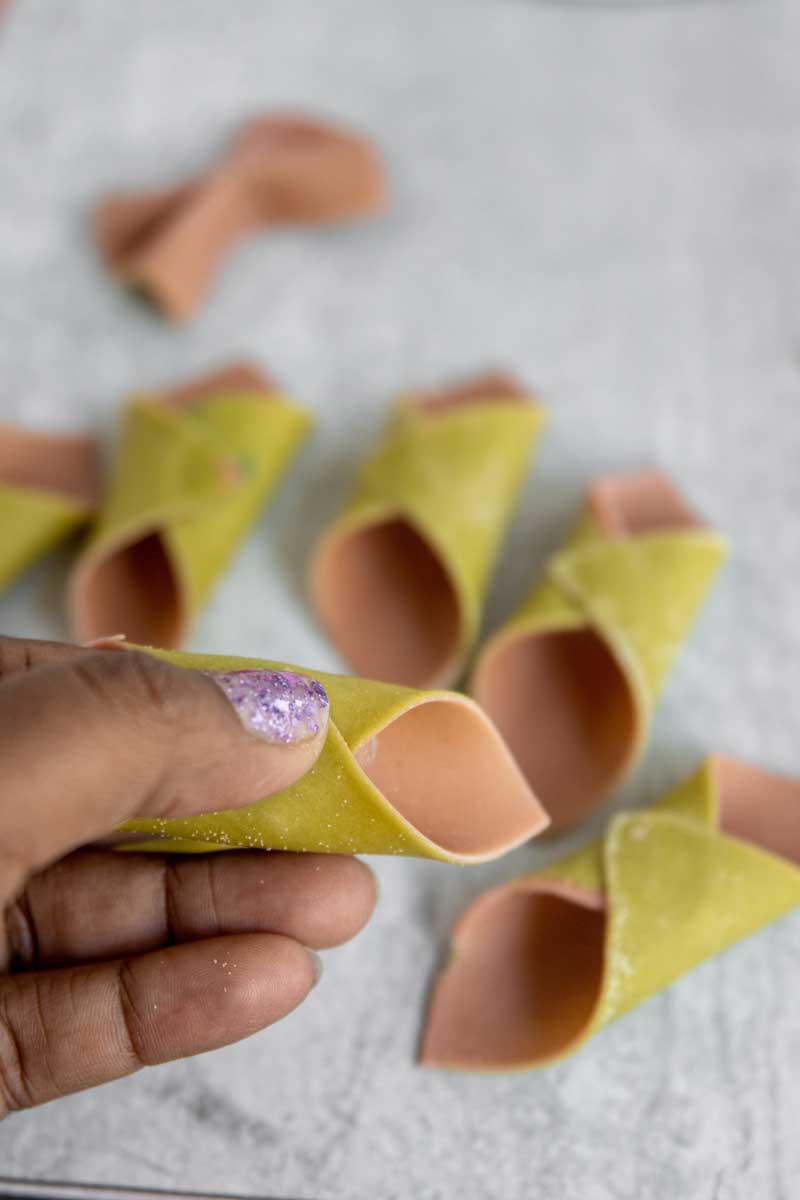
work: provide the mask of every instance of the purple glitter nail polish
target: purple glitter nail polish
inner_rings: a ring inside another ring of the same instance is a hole
[[[327,725],[329,702],[325,689],[317,680],[292,672],[257,668],[237,671],[206,673],[222,690],[230,701],[248,732],[269,743],[295,744],[316,736]]]

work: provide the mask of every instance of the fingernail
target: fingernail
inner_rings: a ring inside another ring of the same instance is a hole
[[[312,962],[314,973],[314,980],[312,985],[312,989],[317,986],[323,973],[324,967],[323,961],[319,954],[318,954],[312,950],[306,950]]]
[[[296,744],[314,737],[327,727],[329,712],[329,700],[324,687],[315,679],[291,672],[257,668],[237,671],[206,673],[221,689],[230,701],[246,730],[260,739],[269,743]]]
[[[110,635],[106,635],[94,638],[81,644],[82,648],[93,649],[111,649],[120,648],[120,644],[126,642],[126,636],[123,632]]]

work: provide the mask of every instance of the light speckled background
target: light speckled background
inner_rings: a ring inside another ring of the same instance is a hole
[[[727,749],[774,767],[800,771],[800,93],[798,0],[601,9],[492,0],[197,0],[100,3],[96,0],[16,0],[0,37],[0,415],[42,426],[113,426],[119,400],[130,389],[180,378],[241,351],[271,367],[320,416],[318,435],[206,611],[193,638],[194,649],[269,654],[334,668],[336,659],[310,623],[300,591],[305,554],[397,389],[491,362],[510,365],[541,389],[552,419],[499,575],[490,621],[507,612],[571,518],[583,483],[595,471],[654,461],[673,471],[695,504],[735,538],[736,552],[673,678],[656,723],[650,755],[620,803],[643,802],[686,773],[707,748]],[[377,862],[383,897],[372,927],[352,946],[328,955],[321,988],[285,1023],[235,1048],[160,1069],[6,1122],[0,1129],[0,1173],[350,1200],[451,1197],[467,1200],[789,1200],[799,1194],[800,918],[790,918],[708,965],[604,1034],[571,1061],[532,1076],[488,1079],[422,1072],[412,1065],[427,982],[455,913],[484,886],[543,861],[550,845],[471,872],[415,862]],[[235,257],[197,322],[180,332],[159,323],[110,284],[96,262],[85,226],[90,203],[109,186],[164,181],[207,162],[242,116],[278,104],[303,104],[373,130],[386,156],[394,197],[392,215],[369,227],[261,238]],[[0,623],[7,632],[59,635],[66,555],[38,568],[0,600]]]

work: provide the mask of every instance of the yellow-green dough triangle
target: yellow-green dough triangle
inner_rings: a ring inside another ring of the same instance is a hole
[[[106,501],[78,566],[72,597],[73,622],[79,635],[90,637],[102,633],[97,624],[143,638],[150,629],[124,629],[125,618],[110,610],[101,621],[93,612],[103,604],[94,602],[91,627],[87,622],[88,596],[95,587],[99,571],[120,554],[154,535],[160,539],[179,598],[182,630],[201,605],[298,450],[310,427],[309,415],[277,394],[226,389],[198,399],[190,407],[177,407],[147,397],[130,404],[125,417],[115,467]],[[147,579],[138,579],[137,587],[146,587]],[[119,583],[117,592],[124,595],[125,584]]]
[[[529,463],[530,453],[543,424],[543,409],[524,398],[494,400],[489,392],[486,399],[433,411],[410,402],[399,403],[385,433],[358,473],[353,496],[338,519],[327,529],[312,563],[312,589],[317,609],[342,654],[357,666],[370,667],[370,650],[361,648],[355,653],[343,642],[330,615],[326,587],[343,585],[339,573],[353,569],[349,564],[332,566],[325,588],[313,574],[322,554],[367,530],[398,520],[416,533],[444,572],[453,596],[452,641],[447,662],[432,664],[427,677],[451,683],[458,677],[466,654],[477,634],[489,579]],[[354,601],[356,605],[369,603],[368,599]],[[425,608],[424,597],[416,603]]]
[[[488,403],[440,414],[423,413],[409,406],[399,412],[378,449],[362,468],[357,495],[342,519],[357,521],[366,510],[371,520],[377,511],[402,515],[436,548],[455,582],[461,606],[464,643],[472,641],[479,620],[482,601],[501,538],[526,471],[531,443],[543,426],[542,410],[528,403]]]
[[[552,817],[554,831],[570,827],[586,817],[620,783],[645,745],[654,709],[670,672],[728,551],[725,539],[694,521],[625,534],[604,528],[589,506],[563,548],[551,557],[538,581],[512,618],[481,648],[472,677],[471,692],[493,718]],[[656,474],[632,477],[661,499],[678,495],[665,478]]]
[[[595,1027],[607,1024],[711,956],[723,950],[800,904],[800,871],[794,865],[736,839],[725,836],[690,819],[663,811],[616,817],[606,841],[605,854],[606,887],[610,917],[606,947],[606,975]]]
[[[556,555],[550,566],[550,576],[572,602],[605,635],[622,664],[636,682],[635,691],[646,708],[652,708],[727,552],[727,543],[717,534],[704,530],[661,533],[620,540],[599,539]]]
[[[649,809],[616,815],[603,837],[535,873],[499,886],[475,900],[454,930],[453,953],[434,990],[423,1049],[423,1063],[479,1070],[517,1070],[542,1065],[567,1055],[602,1028],[712,956],[800,905],[800,783],[728,759],[708,758],[694,774]],[[510,1007],[505,996],[517,997]]]
[[[89,508],[70,498],[42,490],[0,484],[0,588],[4,587],[41,557],[78,529],[89,517]]]
[[[708,760],[691,776],[648,810],[613,817],[606,835],[538,873],[533,878],[554,880],[586,890],[604,893],[610,914],[607,936],[606,981],[594,1028],[615,1018],[707,958],[800,904],[800,871],[797,866],[748,843],[722,834],[718,829],[719,799],[714,781],[713,760]]]
[[[313,677],[323,683],[330,701],[329,731],[322,753],[310,771],[295,785],[246,808],[175,820],[138,820],[127,823],[125,830],[160,837],[159,850],[186,852],[253,848],[307,852],[412,855],[454,862],[480,861],[494,857],[531,836],[546,824],[546,818],[526,787],[501,742],[478,708],[465,697],[445,692],[423,692],[382,683],[314,671]],[[451,723],[446,723],[442,739],[433,734],[416,762],[413,741],[397,777],[396,790],[389,796],[382,793],[356,758],[356,752],[378,738],[389,726],[422,705],[433,722],[444,706],[463,716],[465,735],[454,795],[448,800],[428,784],[425,753],[451,757]],[[406,806],[403,792],[408,788],[427,789],[427,806],[464,801],[465,821],[469,821],[469,803],[477,805],[482,817],[497,809],[497,823],[502,821],[503,786],[513,789],[514,812],[521,814],[503,846],[504,828],[498,825],[498,837],[466,851],[454,842],[436,838],[436,813],[428,820],[415,792]],[[149,651],[180,667],[227,672],[262,667],[294,671],[298,668],[264,660]],[[495,798],[484,788],[476,790],[470,756],[483,751],[491,756],[484,769],[497,786]],[[131,840],[125,846],[153,850],[153,843]],[[413,807],[414,822],[403,814]]]

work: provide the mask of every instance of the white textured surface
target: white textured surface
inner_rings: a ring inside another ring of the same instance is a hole
[[[336,661],[310,623],[300,594],[303,558],[395,390],[489,362],[509,365],[538,386],[552,413],[550,426],[505,558],[490,618],[506,612],[567,525],[584,481],[595,471],[654,461],[673,471],[694,503],[734,537],[736,553],[674,675],[657,721],[650,755],[621,802],[649,800],[713,747],[800,772],[800,88],[798,0],[601,9],[500,0],[190,0],[105,4],[93,0],[15,0],[0,39],[0,415],[45,426],[112,426],[119,398],[130,389],[180,378],[239,351],[261,359],[319,414],[319,434],[198,624],[193,648],[281,656],[330,668]],[[372,926],[353,946],[329,954],[320,990],[289,1020],[247,1043],[187,1063],[168,1066],[8,1121],[0,1129],[0,1173],[351,1200],[457,1196],[465,1200],[789,1200],[799,1194],[800,918],[788,919],[706,966],[602,1035],[572,1060],[532,1076],[485,1079],[424,1072],[412,1066],[427,982],[453,916],[475,892],[556,852],[551,845],[471,872],[405,861],[378,863],[383,898]],[[234,259],[198,320],[184,332],[160,324],[115,288],[98,267],[85,229],[88,205],[109,186],[162,181],[207,162],[243,115],[287,102],[322,110],[373,131],[386,154],[395,199],[391,216],[372,227],[258,239]],[[40,567],[0,600],[0,622],[7,632],[60,635],[65,556]]]

